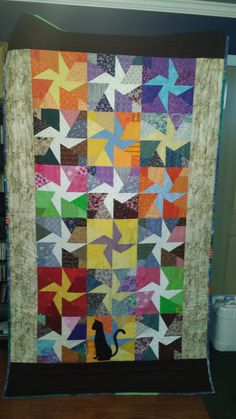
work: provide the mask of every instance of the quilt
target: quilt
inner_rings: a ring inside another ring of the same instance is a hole
[[[73,34],[64,33],[36,17],[24,16],[18,23],[9,46],[6,68],[6,143],[8,184],[9,238],[10,337],[8,378],[5,395],[9,397],[60,394],[124,393],[165,394],[187,394],[212,392],[212,385],[208,366],[207,343],[209,259],[215,178],[221,109],[226,38],[223,34],[209,33],[147,38]],[[27,28],[32,36],[26,37]]]

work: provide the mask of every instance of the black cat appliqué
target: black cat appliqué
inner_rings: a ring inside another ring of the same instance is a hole
[[[97,320],[95,320],[92,326],[92,329],[95,330],[95,344],[96,356],[93,358],[98,360],[99,361],[109,360],[117,354],[119,349],[117,340],[117,336],[120,332],[124,334],[126,334],[125,330],[121,329],[119,329],[115,332],[113,337],[116,348],[114,353],[112,355],[112,351],[106,340],[103,327],[103,323]]]

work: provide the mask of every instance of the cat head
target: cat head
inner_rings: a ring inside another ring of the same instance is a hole
[[[103,323],[95,319],[95,320],[92,326],[92,329],[95,330],[103,329]]]

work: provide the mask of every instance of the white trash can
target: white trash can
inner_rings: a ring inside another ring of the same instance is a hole
[[[219,351],[236,351],[236,296],[218,296],[212,296],[211,321],[211,326],[210,339],[215,349]]]

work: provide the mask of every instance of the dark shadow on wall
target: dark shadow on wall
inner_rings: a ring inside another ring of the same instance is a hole
[[[67,31],[87,33],[137,35],[162,35],[177,33],[203,31],[221,31],[227,33],[230,38],[229,54],[236,54],[236,23],[235,19],[204,16],[178,14],[112,9],[58,5],[10,1],[0,0],[0,39],[3,41],[8,41],[14,26],[18,18],[23,14],[28,12],[38,15],[64,30]]]
[[[236,384],[235,380],[236,366],[236,352],[223,352],[217,351],[211,346],[210,354],[212,375],[215,388],[215,395],[212,395],[203,397],[204,402],[208,412],[211,419],[236,419]]]

